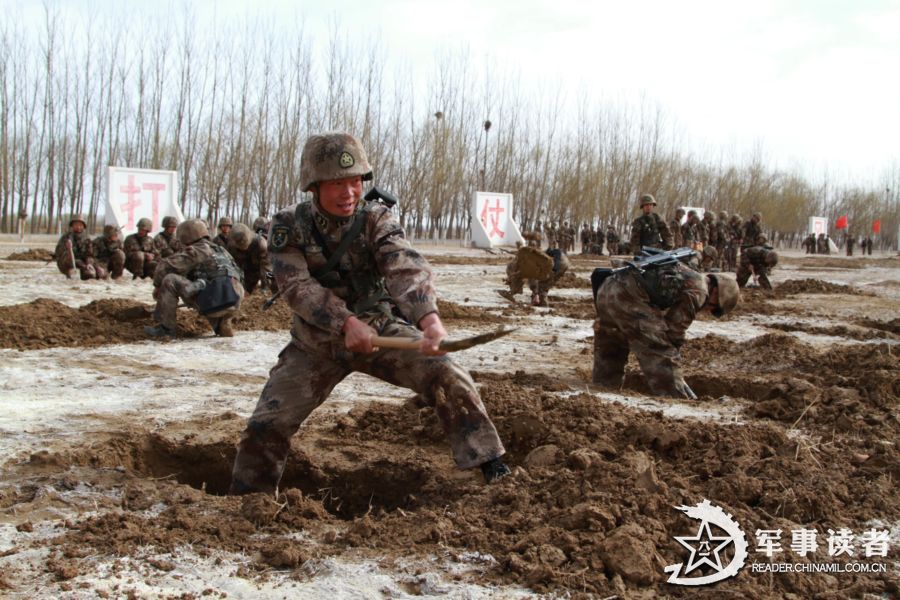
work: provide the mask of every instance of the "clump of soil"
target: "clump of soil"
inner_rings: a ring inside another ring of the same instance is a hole
[[[151,305],[124,299],[111,299],[97,300],[76,309],[50,299],[38,299],[29,303],[0,307],[0,347],[25,350],[64,346],[92,347],[147,339],[142,328],[154,324]],[[284,302],[276,303],[268,312],[261,309],[266,298],[254,294],[243,301],[240,315],[234,321],[234,329],[275,331],[290,328],[291,311]],[[178,336],[190,338],[213,334],[208,322],[194,310],[179,309],[178,314]]]
[[[804,279],[802,280],[788,280],[776,286],[775,291],[776,295],[783,296],[801,294],[837,294],[860,295],[871,296],[871,293],[862,291],[847,285],[835,284],[817,279]]]
[[[873,518],[891,522],[900,517],[900,500],[894,492],[897,450],[868,435],[849,441],[839,436],[824,443],[794,441],[778,423],[721,424],[673,419],[601,401],[586,393],[564,397],[540,391],[524,378],[482,380],[481,393],[505,444],[514,475],[494,485],[484,486],[477,471],[467,478],[452,468],[443,432],[432,408],[378,404],[357,408],[329,427],[306,428],[294,441],[279,496],[222,497],[199,492],[200,480],[176,475],[183,484],[152,479],[170,474],[170,465],[204,465],[204,489],[221,494],[225,482],[210,482],[216,473],[226,473],[234,456],[223,442],[237,436],[231,421],[218,442],[148,445],[150,434],[122,436],[131,441],[129,475],[116,485],[127,486],[119,510],[68,522],[68,531],[53,542],[62,553],[78,551],[65,567],[77,573],[84,553],[120,556],[136,555],[149,545],[163,553],[188,543],[204,552],[220,549],[255,556],[247,575],[273,568],[295,570],[312,555],[368,554],[379,557],[490,554],[498,561],[480,576],[480,581],[523,584],[541,593],[630,597],[634,593],[690,597],[693,590],[677,590],[665,584],[662,566],[685,561],[688,555],[672,536],[696,533],[698,525],[674,508],[708,498],[734,517],[744,530],[846,527],[862,531]],[[719,584],[716,590],[746,597],[783,596],[800,585],[806,595],[862,589],[875,594],[887,592],[889,581],[876,574],[858,573],[852,580],[771,578],[751,574],[746,566],[738,577]],[[300,530],[319,542],[302,546],[294,536]],[[178,462],[153,453],[182,451]],[[216,424],[202,423],[207,441]],[[47,562],[48,571],[59,570],[59,562]],[[142,512],[152,504],[156,509],[151,515]]]
[[[782,323],[766,324],[767,328],[788,332],[797,331],[815,335],[825,335],[857,340],[890,339],[895,339],[897,336],[888,330],[880,330],[877,327],[873,328],[863,329],[841,325],[829,326],[818,326],[796,322],[791,323]]]
[[[563,288],[591,289],[591,282],[589,276],[583,276],[570,272],[566,272],[562,277],[557,280],[554,287]]]
[[[26,251],[13,253],[7,256],[5,260],[22,261],[33,261],[48,262],[54,260],[53,253],[45,249],[30,249]]]
[[[862,326],[888,332],[894,334],[900,335],[900,318],[896,318],[886,322],[866,318],[858,320],[857,323]]]
[[[453,321],[458,325],[462,322],[469,321],[475,324],[488,323],[501,323],[507,320],[485,308],[473,306],[467,306],[439,299],[438,302],[438,311],[443,321]]]

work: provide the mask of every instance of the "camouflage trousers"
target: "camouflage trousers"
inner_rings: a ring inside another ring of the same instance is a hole
[[[189,307],[196,309],[196,298],[199,291],[194,282],[178,274],[170,273],[163,278],[159,290],[157,302],[154,312],[154,319],[163,326],[173,331],[177,329],[177,309],[179,300],[183,300]],[[232,282],[239,299],[236,306],[204,316],[215,330],[221,319],[229,319],[234,317],[239,311],[244,294],[243,288],[238,280],[232,278]]]
[[[139,251],[130,253],[126,256],[125,263],[125,268],[137,278],[141,278],[152,277],[156,268],[157,262],[155,255]]]
[[[757,281],[761,289],[772,290],[773,288],[768,277],[768,271],[767,267],[754,265],[748,260],[742,259],[736,271],[736,280],[740,288],[744,288],[752,275],[756,275]]]
[[[68,254],[65,254],[57,260],[57,265],[60,272],[68,276],[69,272],[74,269],[78,270],[80,275],[80,280],[100,279],[104,279],[109,275],[103,268],[99,266],[93,258],[87,258],[86,260],[76,259],[73,266],[71,258]]]
[[[351,372],[358,371],[416,392],[432,405],[449,440],[455,462],[460,469],[471,468],[503,455],[505,451],[469,374],[447,356],[430,357],[413,350],[382,349],[370,355],[348,352],[341,337],[329,337],[329,342],[321,343],[313,337],[306,341],[295,337],[280,354],[240,440],[233,469],[230,493],[273,492],[279,484],[290,449],[290,440],[310,413],[327,399],[333,388]],[[421,332],[410,326],[390,321],[381,330],[379,335],[390,336],[421,337]]]
[[[124,252],[120,250],[117,250],[112,253],[110,257],[106,259],[95,259],[97,267],[103,270],[106,274],[103,278],[110,276],[114,279],[118,279],[123,275],[125,263],[125,256]]]
[[[615,276],[605,282],[598,291],[596,299],[597,318],[594,323],[594,348],[593,383],[621,388],[629,352],[634,352],[649,386],[653,394],[680,397],[688,397],[678,388],[685,383],[680,368],[681,353],[679,349],[669,340],[667,324],[662,311],[651,304],[649,296],[635,275],[625,274]]]

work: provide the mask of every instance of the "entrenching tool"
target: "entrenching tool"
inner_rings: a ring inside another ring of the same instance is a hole
[[[439,350],[447,352],[454,352],[464,350],[493,341],[516,331],[516,328],[506,329],[502,327],[494,331],[458,340],[445,340],[440,343]],[[421,338],[372,336],[372,345],[382,348],[408,349],[415,350],[419,348],[421,343]]]

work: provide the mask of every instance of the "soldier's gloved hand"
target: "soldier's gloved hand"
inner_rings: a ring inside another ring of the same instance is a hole
[[[423,332],[423,337],[420,346],[420,352],[427,355],[434,356],[446,355],[446,352],[439,349],[440,342],[448,335],[437,313],[430,313],[419,321],[418,326]]]
[[[346,320],[342,329],[345,337],[345,347],[352,352],[364,353],[368,354],[378,350],[372,344],[371,338],[378,335],[375,329],[353,316]]]

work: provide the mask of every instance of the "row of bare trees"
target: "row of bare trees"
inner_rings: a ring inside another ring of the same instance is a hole
[[[179,200],[185,214],[214,220],[225,214],[246,221],[300,200],[299,163],[303,141],[310,132],[345,129],[361,137],[376,169],[376,181],[400,196],[399,216],[414,237],[465,238],[471,199],[477,188],[513,193],[519,222],[527,229],[538,220],[625,224],[634,217],[639,193],[654,192],[664,214],[683,204],[748,214],[759,210],[772,230],[790,236],[805,230],[808,216],[848,216],[860,235],[869,231],[873,220],[881,219],[883,242],[894,244],[900,220],[900,163],[877,183],[850,185],[770,168],[760,148],[743,156],[694,153],[675,123],[650,102],[624,103],[571,96],[558,89],[533,89],[509,71],[482,72],[463,51],[436,56],[431,76],[422,82],[388,60],[386,48],[376,39],[360,43],[334,25],[326,40],[311,39],[300,20],[287,26],[251,19],[221,23],[209,30],[189,10],[149,26],[96,15],[84,19],[47,7],[38,27],[26,19],[6,18],[0,26],[0,230],[15,231],[18,214],[28,213],[31,232],[54,231],[70,212],[87,212],[93,225],[103,211],[107,165],[179,171]]]

